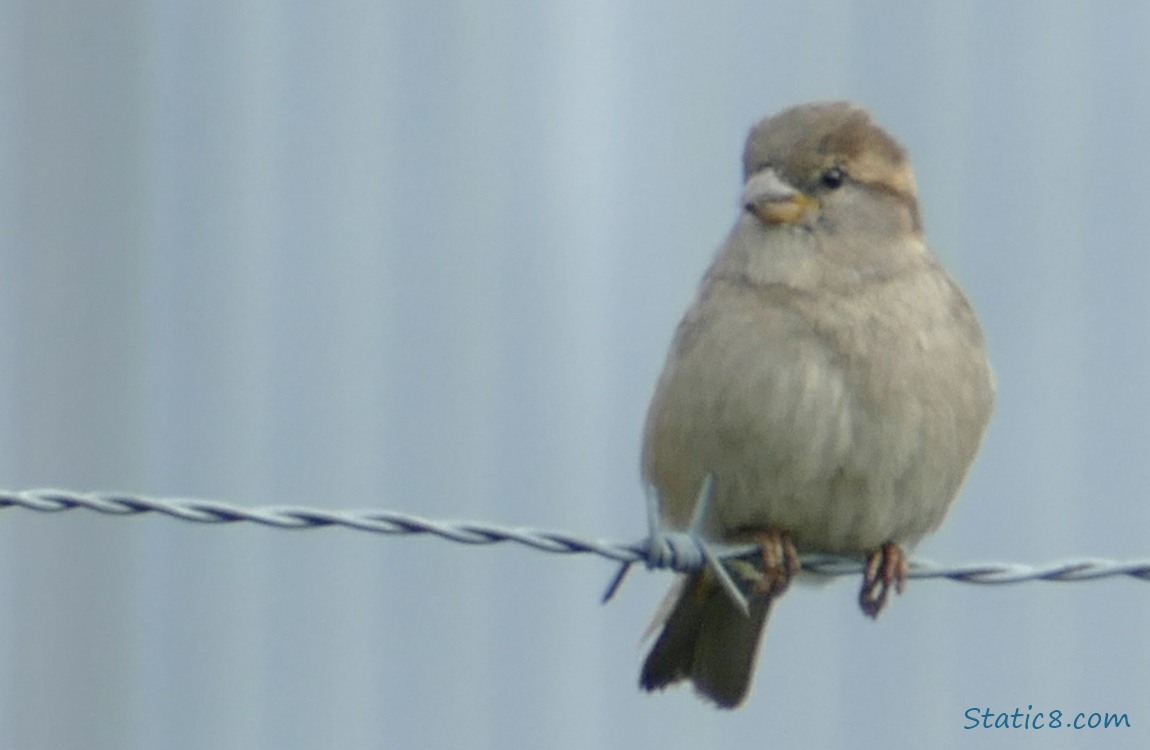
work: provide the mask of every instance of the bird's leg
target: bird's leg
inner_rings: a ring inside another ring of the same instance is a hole
[[[763,568],[763,577],[755,583],[754,592],[758,595],[778,596],[784,592],[795,575],[799,572],[801,565],[797,551],[789,534],[775,527],[770,527],[756,534],[755,538],[761,549]]]
[[[876,618],[886,604],[892,588],[900,594],[904,591],[909,571],[908,559],[902,549],[895,542],[888,542],[868,555],[864,570],[864,577],[859,599],[860,608],[869,617]]]

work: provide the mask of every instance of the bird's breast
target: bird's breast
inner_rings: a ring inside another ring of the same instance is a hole
[[[681,325],[648,414],[643,457],[645,478],[657,488],[664,518],[671,526],[682,527],[690,520],[701,481],[709,472],[716,476],[716,509],[711,534],[725,537],[742,528],[775,525],[792,532],[801,548],[847,553],[869,549],[891,539],[913,541],[940,523],[978,444],[961,422],[979,387],[953,389],[955,377],[978,380],[980,367],[963,338],[944,299],[914,288],[922,283],[911,278],[908,287],[875,288],[863,295],[816,295],[789,289],[718,283],[708,285]]]

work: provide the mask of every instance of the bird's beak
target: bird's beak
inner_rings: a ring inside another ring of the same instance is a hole
[[[752,175],[745,184],[742,200],[744,208],[768,226],[799,223],[813,216],[819,208],[818,201],[799,191],[780,178],[772,168],[765,168]]]

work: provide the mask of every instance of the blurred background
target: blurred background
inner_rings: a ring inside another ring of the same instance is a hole
[[[234,2],[230,0],[0,0],[0,486],[136,492],[264,505],[403,510],[435,518],[469,518],[630,542],[646,533],[637,456],[643,416],[674,327],[738,209],[742,139],[755,120],[790,104],[835,96],[860,101],[909,148],[916,168],[928,236],[981,312],[999,379],[999,405],[980,458],[949,521],[917,554],[943,562],[1150,558],[1150,179],[1150,6],[1116,2],[735,2]],[[643,631],[672,577],[636,571],[609,607],[597,602],[614,568],[604,560],[331,530],[296,531],[9,509],[0,514],[0,748],[230,748],[1145,747],[1150,736],[1150,587],[1132,579],[987,587],[917,581],[874,623],[856,610],[857,579],[791,592],[774,613],[750,702],[734,714],[710,709],[685,688],[647,696],[636,689]],[[1132,729],[967,730],[966,709],[1027,710],[1128,713]]]

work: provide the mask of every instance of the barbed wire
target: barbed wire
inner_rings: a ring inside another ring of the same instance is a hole
[[[389,535],[430,535],[461,544],[482,545],[514,543],[544,552],[564,554],[591,554],[624,564],[607,594],[613,592],[630,564],[642,563],[651,568],[684,572],[698,569],[708,562],[694,544],[674,540],[662,550],[654,551],[649,537],[630,544],[591,539],[568,533],[479,522],[433,520],[401,512],[383,510],[338,511],[301,507],[274,507],[248,508],[211,500],[151,497],[133,494],[78,492],[56,489],[37,489],[21,491],[0,490],[0,508],[15,507],[50,514],[79,508],[119,517],[155,513],[185,521],[208,524],[251,523],[282,529],[306,529],[338,527]],[[944,579],[973,584],[1005,584],[1036,580],[1065,582],[1094,580],[1121,576],[1150,581],[1150,559],[1123,561],[1095,558],[1076,558],[1035,565],[1004,562],[971,563],[947,566],[919,558],[910,562],[911,579]],[[858,575],[862,572],[862,561],[830,555],[810,554],[801,556],[803,570],[826,576]],[[745,546],[722,548],[721,557],[745,554],[754,547]]]

